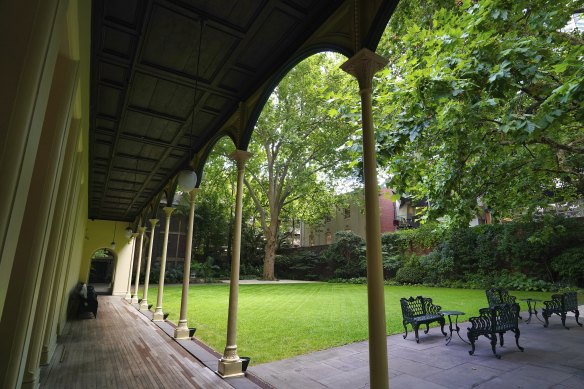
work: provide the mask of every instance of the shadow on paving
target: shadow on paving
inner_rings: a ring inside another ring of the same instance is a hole
[[[526,349],[523,353],[516,347],[514,334],[509,332],[504,335],[504,347],[497,346],[497,352],[503,357],[497,360],[491,350],[490,341],[482,335],[477,342],[474,356],[469,355],[470,345],[464,343],[456,334],[447,346],[438,328],[431,328],[427,335],[420,331],[420,344],[416,343],[412,332],[405,341],[401,334],[387,336],[389,375],[390,387],[403,389],[410,388],[482,388],[584,388],[584,328],[577,326],[573,316],[567,318],[566,324],[570,331],[562,327],[560,318],[554,314],[547,329],[534,317],[530,324],[521,323],[519,344]],[[292,358],[250,367],[249,371],[261,379],[280,389],[293,388],[305,389],[320,388],[350,389],[369,388],[368,342],[359,342]],[[459,324],[461,336],[465,341],[468,322]],[[584,314],[584,305],[578,308]]]

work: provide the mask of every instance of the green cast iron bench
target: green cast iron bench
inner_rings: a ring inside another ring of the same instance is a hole
[[[576,323],[582,327],[582,323],[578,322],[579,314],[577,296],[576,292],[566,292],[564,293],[552,295],[552,300],[543,302],[545,306],[542,310],[542,315],[545,321],[544,327],[548,327],[549,324],[548,319],[551,315],[556,314],[561,317],[563,328],[570,329],[565,324],[567,312],[573,312],[575,315]]]
[[[433,322],[438,322],[441,327],[441,332],[446,336],[448,335],[444,330],[445,320],[443,315],[439,312],[442,308],[438,305],[434,305],[431,298],[426,298],[418,295],[417,297],[401,298],[400,301],[403,319],[403,325],[405,330],[404,339],[408,336],[407,324],[411,325],[415,334],[416,343],[419,343],[419,337],[418,332],[419,326],[425,324],[426,326],[425,334],[427,334],[429,330],[429,324]]]
[[[487,308],[480,309],[479,316],[468,318],[471,325],[468,329],[468,338],[472,348],[469,352],[470,355],[473,355],[475,351],[475,342],[480,335],[484,336],[490,340],[493,353],[498,360],[502,357],[496,352],[497,336],[498,333],[499,337],[500,346],[504,345],[503,334],[509,330],[515,333],[516,346],[523,352],[524,348],[520,346],[518,342],[520,335],[520,331],[518,326],[519,320],[519,305],[516,303],[509,303],[505,304],[497,304]]]

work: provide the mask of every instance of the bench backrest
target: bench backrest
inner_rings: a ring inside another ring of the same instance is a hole
[[[578,308],[577,293],[572,291],[573,292],[565,292],[564,295],[564,309],[567,310],[574,310]]]
[[[554,294],[551,301],[543,301],[547,308],[556,311],[562,311],[564,312],[574,310],[578,308],[577,293],[572,291],[559,294]]]
[[[507,303],[505,304],[497,304],[488,308],[482,308],[479,312],[480,316],[468,318],[474,331],[485,332],[504,332],[518,327],[520,306],[516,303]]]
[[[495,322],[496,331],[504,331],[517,328],[518,326],[520,306],[516,303],[508,303],[506,304],[501,304],[493,306],[491,309],[493,317],[492,318]]]
[[[512,304],[516,302],[516,297],[509,294],[507,290],[502,288],[490,288],[485,291],[489,306],[490,307],[500,304]]]
[[[420,316],[428,314],[436,314],[440,311],[441,307],[433,304],[431,298],[427,298],[422,296],[416,296],[418,297],[401,298],[400,301],[402,312],[403,317],[413,317]]]

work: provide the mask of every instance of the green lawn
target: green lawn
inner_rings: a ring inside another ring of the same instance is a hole
[[[309,284],[241,285],[239,296],[238,329],[238,355],[251,356],[253,363],[260,363],[288,358],[297,355],[367,339],[367,302],[366,285],[335,284],[329,283],[311,283]],[[189,290],[189,304],[188,325],[197,328],[196,337],[221,353],[225,346],[229,285],[206,284],[202,285],[192,285]],[[479,308],[487,306],[484,290],[474,290],[439,288],[415,286],[385,286],[385,299],[388,334],[401,333],[403,330],[399,298],[421,295],[433,298],[434,302],[446,310],[458,310],[468,313],[459,320],[478,314]],[[170,285],[165,287],[163,310],[170,313],[168,320],[176,323],[179,317],[181,290],[181,285]],[[552,293],[532,292],[510,292],[519,299],[528,297],[548,300]],[[148,299],[150,303],[156,303],[157,286],[152,286],[149,290]],[[528,310],[525,303],[520,301],[522,311]]]

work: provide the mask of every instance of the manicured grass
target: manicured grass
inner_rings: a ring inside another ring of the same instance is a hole
[[[252,363],[260,363],[282,359],[306,353],[367,339],[367,285],[359,285],[324,283],[288,284],[240,285],[237,336],[239,355],[252,357]],[[205,285],[192,285],[189,290],[188,326],[197,328],[196,337],[221,353],[225,347],[227,319],[229,284],[209,284]],[[434,303],[442,306],[443,310],[459,310],[467,313],[458,320],[465,321],[467,317],[477,315],[479,308],[487,306],[484,290],[474,290],[439,288],[415,286],[385,286],[385,300],[388,334],[403,333],[400,298],[420,295],[433,298]],[[170,313],[168,320],[177,323],[179,316],[181,293],[181,285],[166,285],[164,295],[163,310]],[[540,299],[549,299],[552,293],[511,291],[518,299],[528,297]],[[152,285],[149,290],[148,300],[151,304],[156,302],[157,287]],[[522,312],[527,310],[525,303],[520,301]]]

